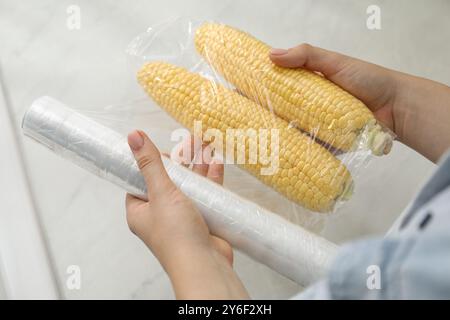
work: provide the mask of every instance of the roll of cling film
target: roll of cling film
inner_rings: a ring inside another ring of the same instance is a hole
[[[326,271],[331,259],[335,256],[336,246],[322,237],[318,236],[249,201],[215,183],[164,157],[163,163],[171,179],[198,207],[213,234],[228,241],[232,246],[283,275],[302,285],[306,285],[315,281]],[[109,128],[69,108],[62,103],[50,97],[41,97],[32,104],[23,117],[22,128],[25,134],[61,156],[96,175],[117,185],[126,191],[144,200],[147,198],[147,188],[124,136]]]

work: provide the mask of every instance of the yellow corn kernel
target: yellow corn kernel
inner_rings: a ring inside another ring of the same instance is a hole
[[[138,74],[138,80],[150,97],[170,114],[173,118],[192,131],[194,127],[194,122],[201,120],[203,133],[210,128],[218,129],[226,137],[227,129],[239,129],[243,132],[250,128],[257,132],[261,129],[277,129],[279,136],[279,163],[278,170],[272,175],[262,175],[260,169],[266,166],[259,161],[253,164],[248,161],[250,143],[246,140],[245,149],[245,163],[240,165],[260,180],[288,198],[314,211],[326,212],[332,210],[336,200],[347,195],[352,185],[352,178],[346,167],[327,150],[313,141],[310,137],[291,127],[289,123],[236,92],[208,80],[197,74],[164,62],[151,62],[142,67]],[[269,156],[272,152],[270,141],[266,144],[269,150],[265,151]],[[265,150],[258,137],[258,151]],[[237,144],[233,144],[234,152],[236,152]],[[229,142],[227,138],[224,147]]]
[[[291,69],[279,67],[273,64],[269,58],[270,47],[247,33],[222,24],[206,23],[196,30],[195,39],[195,44],[198,51],[216,71],[236,87],[245,95],[259,104],[274,111],[280,117],[291,122],[303,130],[314,134],[321,140],[341,150],[348,151],[355,147],[360,134],[366,129],[368,133],[367,145],[376,156],[389,152],[392,145],[392,137],[383,131],[371,112],[362,102],[341,88],[325,78],[313,72],[303,69]]]

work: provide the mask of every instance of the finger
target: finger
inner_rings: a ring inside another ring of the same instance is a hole
[[[209,165],[208,170],[206,177],[211,180],[221,185],[223,184],[224,178],[224,164],[220,162],[217,160],[213,160],[213,162]]]
[[[192,171],[203,176],[206,176],[208,171],[209,165],[207,163],[201,162],[203,163],[195,163],[193,166]]]
[[[197,173],[203,176],[206,176],[208,172],[209,164],[211,163],[212,157],[212,148],[208,145],[203,144],[200,149],[196,154],[193,162],[194,164],[192,170]]]
[[[178,144],[175,149],[171,154],[171,159],[178,163],[184,165],[182,166],[188,167],[192,162],[198,150],[200,150],[202,146],[201,140],[197,137],[191,135],[182,141],[182,143]]]
[[[300,68],[300,67],[308,69],[312,71],[318,71],[328,78],[341,71],[350,60],[357,60],[347,56],[320,48],[312,46],[308,44],[303,44],[287,50],[281,49],[271,49],[270,58],[278,66],[290,68]]]
[[[139,168],[144,177],[147,187],[149,200],[156,197],[166,194],[170,194],[173,190],[175,186],[168,176],[161,159],[160,153],[156,147],[144,132],[135,130],[128,135],[128,142],[136,160]]]

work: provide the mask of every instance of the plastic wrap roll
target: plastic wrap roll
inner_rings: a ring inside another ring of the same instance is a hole
[[[171,179],[197,206],[204,217],[212,233],[228,241],[232,246],[283,275],[302,285],[307,285],[319,278],[326,270],[336,250],[336,246],[330,242],[237,195],[217,184],[164,157],[163,158],[165,167]],[[24,133],[48,147],[55,152],[97,175],[121,187],[128,192],[145,200],[147,192],[145,183],[127,143],[126,138],[113,130],[98,123],[70,109],[61,103],[49,97],[41,97],[34,102],[24,116],[22,126]]]

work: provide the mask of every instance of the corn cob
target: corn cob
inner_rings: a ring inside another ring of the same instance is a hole
[[[245,95],[259,104],[272,110],[279,116],[305,131],[336,148],[346,151],[355,148],[362,132],[367,131],[366,145],[377,155],[389,152],[392,145],[392,137],[383,131],[368,108],[358,99],[325,78],[313,72],[303,69],[291,69],[275,66],[269,59],[269,46],[244,32],[222,24],[206,23],[196,30],[195,39],[195,44],[198,51],[218,73],[235,86]]]
[[[138,74],[138,81],[152,99],[167,111],[173,118],[192,131],[195,121],[201,121],[203,133],[210,128],[219,129],[225,138],[227,128],[239,129],[243,132],[248,129],[278,129],[279,135],[279,169],[274,175],[261,175],[259,170],[263,167],[260,163],[252,164],[246,162],[241,166],[263,182],[288,198],[314,211],[326,212],[332,210],[337,199],[346,198],[350,193],[353,185],[351,175],[342,163],[327,150],[313,141],[310,137],[291,126],[287,122],[238,93],[208,80],[197,74],[164,62],[151,62],[142,67]],[[249,144],[246,142],[246,160],[249,156]]]

